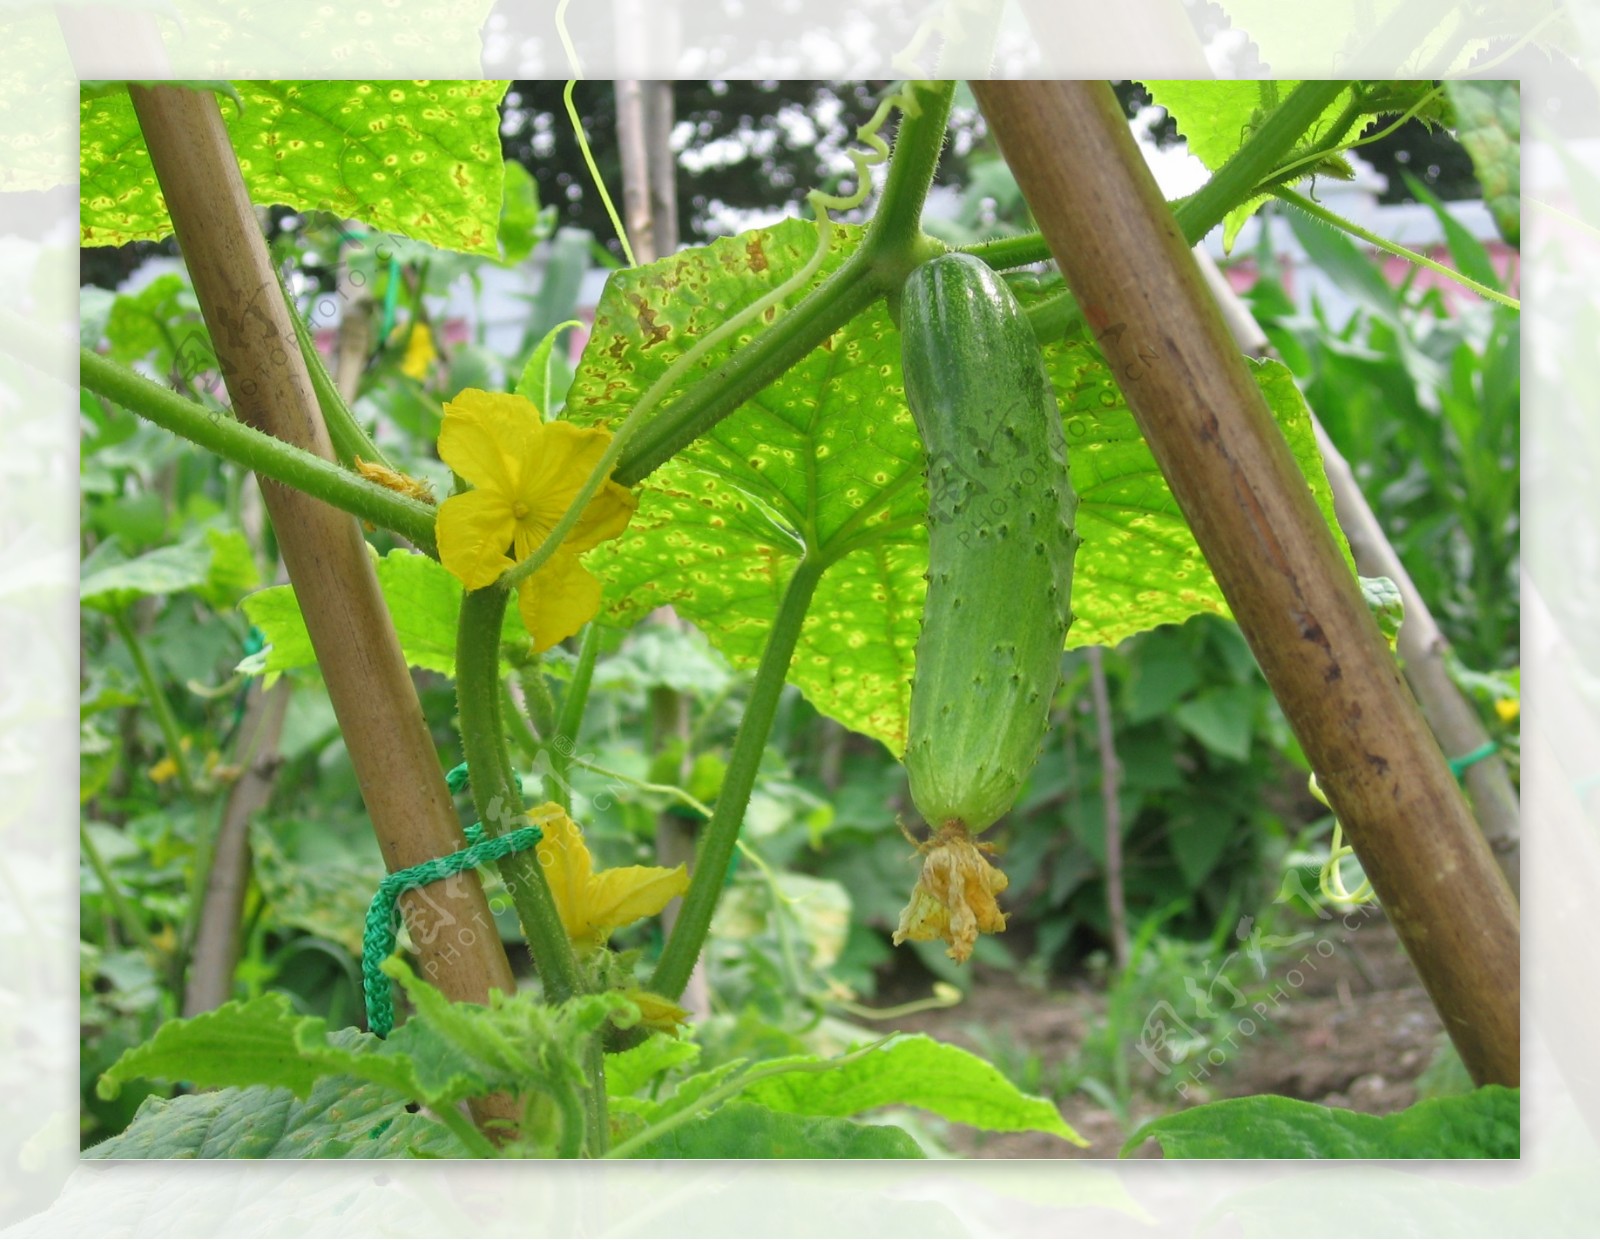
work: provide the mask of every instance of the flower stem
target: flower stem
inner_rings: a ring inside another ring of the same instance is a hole
[[[474,803],[487,834],[497,837],[527,822],[521,794],[505,742],[500,708],[499,649],[501,626],[508,597],[506,589],[492,586],[463,595],[457,641],[457,684],[459,721]],[[515,853],[499,861],[499,870],[514,903],[549,1002],[558,1003],[580,992],[577,964],[544,874],[534,850]]]
[[[768,637],[711,819],[702,834],[689,889],[651,981],[651,990],[673,1000],[681,995],[702,948],[733,853],[791,661],[814,592],[829,560],[811,552],[801,560],[789,583]]]
[[[394,531],[431,556],[437,557],[434,529],[435,509],[356,476],[335,464],[246,425],[219,411],[209,410],[88,349],[80,348],[80,381],[85,388],[186,439],[265,478],[299,490],[377,526]]]

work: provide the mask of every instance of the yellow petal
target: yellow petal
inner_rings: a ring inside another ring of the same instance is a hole
[[[545,835],[535,851],[550,887],[563,928],[576,947],[591,949],[601,946],[614,930],[644,916],[653,915],[688,887],[688,875],[683,865],[671,870],[657,867],[621,867],[593,873],[592,858],[578,828],[557,805],[550,803],[530,811],[530,818],[542,828]]]
[[[1004,930],[1007,922],[994,897],[1008,886],[1008,877],[990,864],[959,821],[942,828],[928,844],[923,846],[924,864],[907,907],[903,910],[892,942],[945,940],[949,957],[961,963],[970,957],[979,933],[996,933]]]
[[[1517,719],[1520,713],[1520,698],[1501,698],[1495,700],[1494,705],[1495,712],[1500,720],[1508,723]]]
[[[601,584],[579,563],[578,558],[563,546],[545,565],[518,586],[519,610],[537,652],[543,652],[576,633],[598,613],[601,595]]]
[[[405,374],[420,382],[426,378],[431,362],[437,358],[438,354],[433,342],[431,332],[426,324],[418,323],[412,329],[408,341],[406,353],[398,368]]]
[[[486,489],[466,492],[450,497],[440,507],[436,523],[436,534],[442,564],[469,589],[479,589],[490,584],[513,564],[506,551],[511,544],[515,521],[506,500],[494,491]]]
[[[617,537],[624,532],[638,506],[638,498],[628,489],[608,480],[602,486],[585,510],[574,529],[563,542],[563,548],[576,552],[584,552],[603,542]]]
[[[518,465],[518,490],[515,498],[522,508],[518,523],[515,555],[519,560],[532,553],[565,514],[610,444],[611,434],[597,428],[581,428],[565,422],[548,423],[537,443],[530,444]],[[620,492],[632,500],[631,492],[606,482],[563,542],[564,550],[581,551],[594,546],[597,542],[620,533],[632,511],[631,505],[617,525],[614,511],[617,506],[612,491]],[[614,532],[593,534],[589,530],[598,522],[602,530],[614,528]]]
[[[524,398],[507,393],[490,393],[475,389],[465,389],[444,406],[444,419],[438,443],[439,455],[456,473],[477,488],[497,491],[509,506],[523,489],[524,463],[540,456],[540,444],[546,429],[535,406]]]
[[[684,865],[673,868],[635,866],[606,869],[593,877],[587,903],[585,920],[591,942],[598,946],[616,929],[640,919],[660,913],[671,900],[686,891],[690,879]]]
[[[680,1028],[688,1019],[689,1014],[685,1009],[658,995],[638,989],[629,989],[622,992],[623,996],[636,1005],[640,1011],[640,1026],[647,1029],[665,1032],[676,1036]]]
[[[561,922],[570,939],[576,938],[575,929],[582,915],[592,874],[592,858],[577,827],[556,803],[547,803],[529,811],[530,820],[542,829],[543,837],[535,851],[550,888]]]

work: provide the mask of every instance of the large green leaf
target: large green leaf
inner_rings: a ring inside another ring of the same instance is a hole
[[[175,1158],[333,1158],[462,1157],[465,1153],[457,1139],[437,1121],[406,1111],[404,1101],[389,1090],[335,1075],[319,1081],[303,1101],[289,1089],[260,1086],[224,1089],[170,1099],[147,1098],[126,1131],[82,1152],[88,1159]]]
[[[396,549],[377,560],[377,576],[407,662],[412,666],[453,676],[462,585],[435,560],[419,553]],[[293,586],[283,585],[262,589],[244,598],[241,605],[251,622],[263,631],[267,647],[241,661],[239,670],[247,674],[272,674],[314,665],[316,659]],[[503,625],[503,641],[527,637],[518,607],[508,607]]]
[[[503,190],[498,104],[508,84],[503,81],[238,81],[243,112],[224,102],[221,110],[253,202],[323,210],[447,249],[497,257]],[[80,109],[81,245],[94,247],[169,236],[171,223],[127,92],[83,97]]]
[[[1123,1148],[1124,1155],[1148,1139],[1158,1140],[1167,1158],[1518,1158],[1520,1153],[1520,1093],[1516,1090],[1491,1085],[1467,1094],[1424,1101],[1394,1115],[1374,1116],[1271,1095],[1226,1100],[1180,1111],[1148,1123],[1133,1134]]]
[[[308,1100],[327,1078],[339,1078],[346,1087],[364,1081],[401,1103],[411,1099],[437,1110],[493,1091],[574,1090],[583,1085],[586,1048],[596,1029],[614,1017],[637,1016],[637,1008],[616,994],[584,994],[552,1008],[530,994],[492,995],[489,1006],[449,1002],[396,957],[384,963],[385,973],[400,981],[416,1013],[387,1039],[347,1030],[330,1034],[323,1018],[296,1013],[285,994],[273,992],[247,1002],[235,1001],[190,1019],[166,1022],[149,1042],[124,1052],[102,1075],[96,1090],[103,1099],[114,1099],[127,1081],[138,1078],[162,1079],[202,1086],[259,1087]],[[181,1115],[163,1122],[180,1123]]]
[[[121,558],[119,549],[111,547],[84,564],[88,571],[80,579],[80,603],[107,613],[118,612],[140,597],[194,591],[214,607],[230,606],[243,591],[255,585],[259,578],[247,541],[241,531],[211,527],[199,531],[181,543],[162,547],[131,559]]]
[[[641,1148],[636,1157],[651,1159],[676,1158],[832,1158],[847,1159],[924,1157],[920,1148],[909,1134],[894,1126],[862,1124],[843,1119],[782,1114],[751,1103],[737,1101],[667,1133]]]
[[[1512,246],[1520,246],[1520,83],[1516,81],[1447,81],[1443,85],[1458,117],[1457,136],[1472,161],[1482,189],[1484,202],[1492,215],[1502,237]]]
[[[904,748],[912,667],[926,588],[926,494],[922,445],[901,390],[899,336],[883,304],[875,302],[770,386],[652,474],[640,487],[640,507],[625,538],[593,551],[586,562],[608,583],[604,614],[625,625],[669,603],[737,665],[756,663],[781,597],[802,553],[829,560],[799,641],[789,676],[821,711],[901,752]],[[1105,643],[1203,611],[1226,614],[1224,600],[1095,345],[1076,339],[1053,344],[1044,353],[1065,421],[1083,539],[1074,575],[1072,645]],[[614,425],[693,340],[794,272],[815,247],[815,229],[800,220],[722,240],[612,277],[597,309],[595,327],[566,400],[569,418]],[[1287,371],[1271,363],[1256,370],[1259,382],[1326,517],[1332,505],[1305,406]],[[1061,291],[1061,283],[1023,277],[1013,287],[1026,305]],[[839,227],[823,270],[836,267],[861,230]]]
[[[893,1104],[925,1109],[948,1120],[996,1132],[1041,1131],[1080,1145],[1088,1144],[1064,1121],[1053,1102],[1022,1093],[995,1067],[970,1052],[923,1035],[909,1035],[860,1057],[850,1057],[826,1072],[793,1072],[757,1079],[741,1096],[775,1110],[815,1116],[850,1116]]]

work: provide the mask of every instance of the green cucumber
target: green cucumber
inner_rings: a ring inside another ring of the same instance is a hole
[[[971,255],[945,254],[918,267],[907,279],[900,308],[905,393],[927,450],[929,563],[928,588],[914,671],[905,762],[915,807],[936,833],[958,825],[973,835],[1009,812],[1041,751],[1071,615],[1070,605],[1077,499],[1068,477],[1066,446],[1059,412],[1034,335],[1015,297],[997,274]]]

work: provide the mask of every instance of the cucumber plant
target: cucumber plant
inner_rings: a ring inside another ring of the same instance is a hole
[[[679,997],[705,942],[786,682],[796,684],[822,712],[906,755],[916,802],[935,832],[904,934],[949,936],[953,955],[977,930],[1004,925],[993,897],[1005,884],[972,839],[1008,809],[1038,750],[1071,613],[1075,644],[1101,642],[1226,606],[1061,279],[996,273],[1050,259],[1039,234],[980,243],[953,257],[920,224],[942,145],[954,84],[913,82],[896,89],[863,132],[856,195],[812,198],[817,218],[756,230],[611,276],[562,412],[569,422],[612,430],[613,439],[542,542],[494,584],[463,593],[435,563],[434,510],[191,401],[86,348],[80,355],[84,387],[232,461],[403,536],[418,550],[396,549],[392,612],[460,614],[454,645],[410,625],[399,636],[413,665],[447,668],[462,687],[460,726],[476,787],[515,809],[487,828],[511,828],[522,810],[496,688],[503,683],[505,592],[547,565],[607,479],[635,489],[639,508],[624,538],[589,550],[584,561],[604,589],[600,621],[621,627],[668,603],[734,662],[758,669],[681,909],[654,968],[634,980],[635,958],[588,955],[580,967],[552,917],[525,916],[524,927],[559,1042],[560,1131],[522,1131],[534,1147],[592,1154],[645,1148],[644,1114],[739,1153],[737,1125],[709,1126],[732,1086],[706,1091],[695,1112],[663,1116],[629,1093],[658,1081],[616,1034],[658,999]],[[497,149],[491,84],[422,84],[462,103],[459,112],[354,83],[282,88],[256,112],[277,118],[270,140],[235,129],[241,151],[291,153],[318,177],[286,177],[275,158],[247,158],[242,183],[261,200],[330,212],[469,252],[494,254],[502,195],[496,160],[428,157],[404,201],[347,166],[324,198],[295,187],[329,183],[316,127],[329,111],[376,121],[408,149]],[[1246,133],[1203,191],[1174,208],[1177,227],[1191,243],[1299,168],[1344,149],[1369,111],[1361,83],[1301,83]],[[158,196],[123,192],[148,180],[138,120],[120,95],[84,99],[83,238],[98,245],[167,234],[171,227]],[[1255,375],[1326,516],[1332,514],[1305,407],[1279,367]],[[224,375],[256,375],[286,365],[285,357],[213,331]],[[864,202],[871,164],[888,163],[868,225],[833,224],[828,212]],[[185,258],[225,265],[242,238],[199,234],[185,239]],[[268,635],[277,671],[306,644],[292,608]],[[239,325],[251,310],[199,294],[208,322]],[[213,1064],[199,1080],[260,1084],[241,1064]],[[498,1063],[474,1087],[515,1094],[519,1082]],[[560,715],[577,732],[585,701],[577,678]],[[608,1103],[607,1064],[628,1088]],[[430,1131],[435,1151],[471,1136]],[[897,111],[894,152],[877,131]],[[297,1053],[309,1064],[311,1042],[290,1030]],[[348,1066],[347,1055],[324,1050],[321,1062]],[[394,714],[396,733],[421,722]]]

